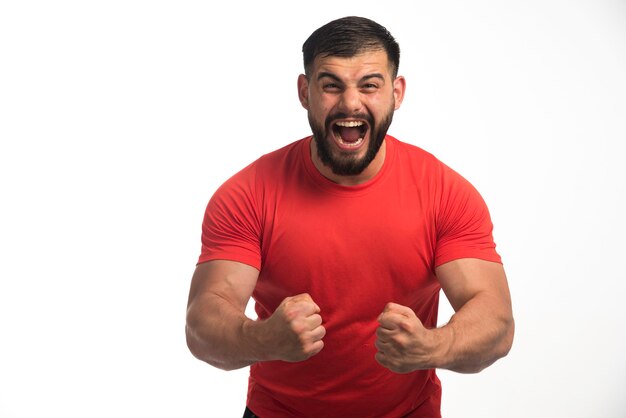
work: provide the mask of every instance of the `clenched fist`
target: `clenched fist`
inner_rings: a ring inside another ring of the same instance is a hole
[[[309,294],[305,293],[284,299],[272,315],[263,324],[264,339],[271,349],[273,359],[295,362],[305,360],[321,351],[324,345],[322,340],[325,335],[326,331],[322,324],[322,319],[319,314],[320,308],[313,300]]]
[[[421,369],[434,368],[434,356],[437,349],[437,340],[432,330],[425,328],[412,309],[395,303],[388,303],[378,318],[379,325],[377,329],[375,346],[378,351],[375,356],[376,360],[383,366],[397,373],[406,373]]]

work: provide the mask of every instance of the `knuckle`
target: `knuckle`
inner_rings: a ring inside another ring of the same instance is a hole
[[[312,341],[311,336],[306,333],[299,333],[298,336],[298,340],[300,347],[304,348],[308,346]]]
[[[283,310],[283,314],[286,319],[291,320],[295,319],[298,315],[298,309],[292,304],[290,303],[285,305]]]
[[[300,336],[304,333],[305,329],[304,325],[299,321],[292,321],[290,324],[290,328],[292,332]]]
[[[320,335],[320,338],[324,337],[326,334],[326,328],[322,325],[318,325],[320,326],[315,327],[314,332],[315,330],[315,333]]]
[[[397,372],[399,371],[401,366],[399,362],[395,359],[391,359],[388,361],[388,365],[387,365],[389,369],[395,372]]]
[[[415,329],[414,323],[411,320],[407,319],[405,320],[403,320],[401,325],[402,329],[403,329],[408,332],[413,332]]]
[[[400,336],[394,336],[391,341],[390,340],[392,346],[398,350],[403,350],[405,347],[405,340]]]
[[[312,300],[310,295],[307,293],[301,293],[301,294],[294,296],[292,300],[300,302],[305,301],[310,301]]]

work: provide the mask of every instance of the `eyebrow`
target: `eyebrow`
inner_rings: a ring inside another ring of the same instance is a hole
[[[332,73],[328,72],[320,72],[317,77],[318,81],[323,78],[327,77],[339,82],[343,83],[343,82],[339,77]],[[377,78],[383,81],[384,82],[385,80],[384,76],[380,73],[371,73],[373,74],[368,74],[362,77],[358,82],[362,82],[373,78]]]

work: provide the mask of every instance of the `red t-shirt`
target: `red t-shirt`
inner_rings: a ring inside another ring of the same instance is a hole
[[[385,163],[379,173],[371,180],[361,185],[349,187],[336,184],[323,177],[313,165],[310,155],[310,136],[260,158],[224,183],[210,200],[204,219],[200,263],[217,259],[233,260],[251,265],[261,271],[253,294],[259,319],[268,318],[285,297],[308,292],[319,306],[326,331],[324,350],[305,361],[292,363],[279,361],[262,362],[251,365],[248,393],[248,407],[261,417],[367,417],[440,416],[440,383],[433,369],[404,374],[393,373],[376,362],[374,342],[378,316],[389,301],[412,307],[426,327],[436,327],[440,285],[434,273],[435,267],[452,260],[472,257],[500,263],[492,236],[492,225],[487,207],[478,192],[465,179],[425,151],[387,135]]]

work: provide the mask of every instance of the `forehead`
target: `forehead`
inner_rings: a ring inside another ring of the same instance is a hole
[[[354,78],[358,79],[367,74],[378,73],[383,75],[387,78],[391,78],[389,61],[385,50],[375,50],[366,52],[350,57],[338,57],[336,56],[316,57],[313,63],[312,74],[313,79],[317,79],[319,73],[331,73],[342,79],[347,79]]]

